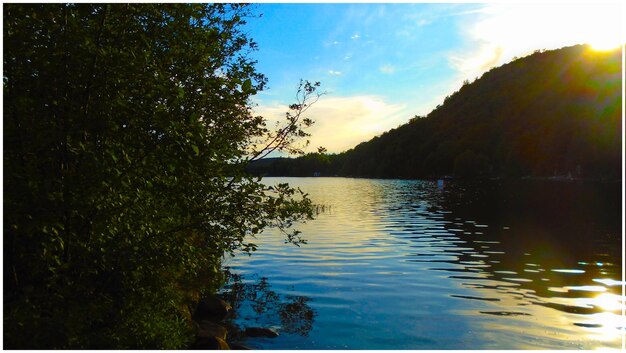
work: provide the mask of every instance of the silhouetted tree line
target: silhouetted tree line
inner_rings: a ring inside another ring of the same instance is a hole
[[[619,179],[621,175],[621,51],[595,52],[584,44],[555,50],[535,52],[531,55],[490,70],[472,83],[466,80],[461,88],[425,117],[416,116],[407,123],[337,155],[314,153],[294,159],[283,158],[260,161],[248,167],[248,171],[258,175],[277,176],[340,176],[390,178],[429,178],[450,175],[457,177],[516,177],[529,176],[544,177],[569,175],[573,177]]]
[[[268,158],[256,161],[250,164],[246,170],[254,175],[269,176],[295,176],[299,177],[316,176],[330,176],[337,175],[339,170],[342,166],[341,162],[343,154],[339,155],[335,154],[328,154],[316,152],[317,153],[309,153],[297,158]]]

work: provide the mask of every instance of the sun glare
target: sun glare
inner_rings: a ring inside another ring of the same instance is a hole
[[[595,40],[591,42],[590,43],[591,49],[597,51],[610,51],[618,48],[621,47],[621,43],[620,43],[616,41],[606,40],[598,39],[600,40]]]
[[[587,18],[587,26],[584,26],[587,30],[583,36],[586,42],[590,45],[593,50],[600,51],[607,51],[616,49],[621,46],[624,41],[624,34],[614,26],[614,23],[620,23],[619,19],[615,17],[615,12],[619,13],[618,8],[604,7],[599,7],[596,14]]]
[[[594,304],[598,306],[607,311],[618,311],[622,308],[623,304],[621,296],[619,295],[608,293],[602,293],[595,297]]]

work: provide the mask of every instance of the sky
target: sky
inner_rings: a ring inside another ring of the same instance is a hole
[[[326,92],[306,114],[316,122],[308,131],[312,134],[307,152],[311,152],[322,146],[332,153],[339,153],[407,122],[416,115],[425,116],[446,97],[460,88],[464,80],[472,81],[488,70],[538,50],[546,50],[587,43],[600,50],[618,47],[626,41],[625,26],[625,6],[618,2],[606,3],[531,2],[523,3],[498,2],[481,4],[457,3],[383,3],[253,4],[253,11],[262,17],[249,19],[244,31],[258,44],[259,50],[250,54],[257,62],[257,70],[268,77],[268,89],[254,96],[255,112],[273,121],[283,116],[291,103],[295,103],[294,96],[300,79],[321,82],[321,91]]]

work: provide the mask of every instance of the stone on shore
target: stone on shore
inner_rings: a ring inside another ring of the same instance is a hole
[[[245,332],[246,336],[253,337],[262,337],[273,338],[279,336],[278,332],[275,330],[270,328],[254,327],[246,327]]]
[[[231,305],[217,296],[218,295],[212,295],[201,299],[197,306],[194,315],[197,318],[207,318],[217,322],[223,320],[228,314],[232,309]]]
[[[231,350],[251,350],[253,349],[240,343],[236,343],[236,342],[234,343],[230,343],[230,346]]]
[[[197,321],[198,327],[197,325],[197,330],[196,337],[216,337],[226,341],[227,329],[220,325],[208,320],[201,320]]]
[[[196,341],[192,347],[189,348],[193,349],[214,350],[228,350],[231,348],[226,341],[219,337],[197,337]]]

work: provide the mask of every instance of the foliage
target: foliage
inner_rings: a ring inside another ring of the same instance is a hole
[[[483,155],[478,155],[471,150],[467,150],[460,154],[455,158],[454,167],[454,173],[455,177],[466,178],[474,178],[482,176],[486,174],[488,166],[488,162],[487,158]]]
[[[586,46],[579,45],[550,51],[540,51],[491,70],[472,83],[466,80],[461,88],[425,117],[413,117],[408,123],[386,132],[343,153],[330,157],[332,167],[325,175],[395,178],[426,178],[452,174],[468,149],[484,157],[483,175],[504,177],[572,175],[578,177],[619,179],[621,175],[621,114],[622,96],[621,51],[602,53],[593,51]],[[291,162],[284,160],[280,161],[281,169],[298,176],[304,170],[297,166],[305,162],[302,157]],[[264,165],[266,174],[272,174],[272,165]]]
[[[284,158],[280,157],[276,158],[267,158],[252,162],[245,168],[248,172],[255,175],[270,176],[282,176],[287,175],[292,176],[303,177],[319,175],[322,176],[333,176],[333,171],[338,168],[336,155],[316,152],[317,153],[308,153],[295,159]]]
[[[267,81],[247,55],[257,47],[240,29],[250,15],[245,5],[229,4],[5,4],[3,16],[4,26],[4,336],[5,348],[184,348],[192,337],[188,305],[198,298],[199,290],[213,291],[221,284],[220,259],[225,252],[252,251],[257,247],[248,241],[268,226],[288,227],[313,215],[309,198],[286,185],[268,187],[243,172],[244,165],[270,150],[294,151],[292,138],[305,135],[302,129],[313,122],[301,116],[319,84],[302,82],[298,98],[283,128],[268,130],[262,117],[252,115],[248,98],[264,88]],[[287,234],[288,242],[302,243],[296,232]]]

